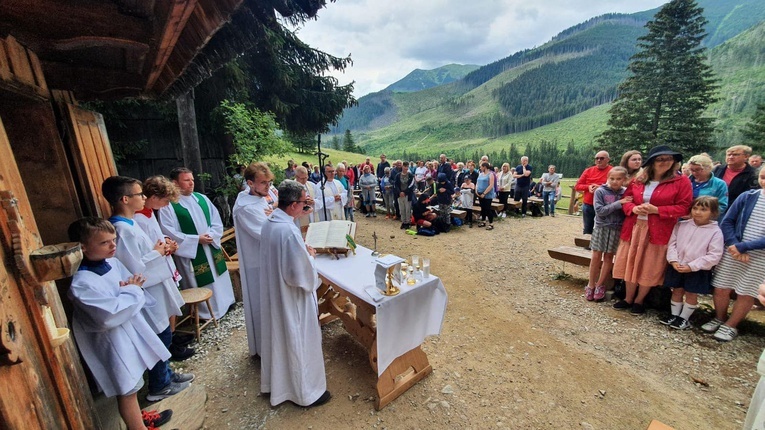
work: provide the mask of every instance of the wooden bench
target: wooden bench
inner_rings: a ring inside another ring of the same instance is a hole
[[[560,246],[552,249],[548,249],[548,253],[552,258],[577,265],[589,267],[591,258],[591,251],[580,247],[564,246]]]
[[[243,299],[241,281],[239,269],[240,270],[238,258],[238,253],[234,253],[230,256],[223,246],[223,244],[233,239],[235,240],[235,227],[228,228],[230,229],[225,230],[221,238],[221,249],[223,252],[229,274],[231,279],[234,292],[235,300],[240,303]]]
[[[585,248],[589,248],[590,247],[591,235],[583,235],[574,238],[574,242],[577,247]]]

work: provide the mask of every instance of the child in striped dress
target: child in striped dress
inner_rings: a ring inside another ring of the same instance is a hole
[[[720,226],[724,236],[725,251],[712,279],[712,284],[715,288],[714,296],[715,318],[702,326],[702,330],[714,334],[714,338],[724,342],[732,340],[738,335],[737,325],[744,319],[753,305],[758,294],[757,288],[765,272],[765,203],[764,190],[758,189],[742,193],[729,208]],[[735,302],[730,316],[727,315],[731,291],[735,291],[738,296]],[[765,188],[765,168],[758,176],[760,186]]]

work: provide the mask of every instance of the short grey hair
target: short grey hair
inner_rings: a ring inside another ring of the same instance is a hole
[[[281,182],[278,187],[278,207],[283,210],[284,210],[292,203],[301,199],[302,193],[305,189],[302,184],[294,180],[289,180],[289,179]]]

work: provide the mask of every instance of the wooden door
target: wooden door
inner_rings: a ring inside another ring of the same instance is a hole
[[[34,218],[16,162],[1,120],[0,121],[0,414],[0,429],[45,429],[96,428],[95,419],[92,414],[92,402],[72,340],[67,340],[63,345],[53,348],[42,318],[42,304],[48,305],[55,309],[57,326],[66,326],[66,319],[61,311],[55,287],[51,282],[40,284],[24,277],[19,269],[19,249],[41,245]]]
[[[69,134],[68,143],[74,168],[84,199],[83,210],[94,216],[108,218],[111,213],[109,205],[101,194],[101,185],[104,179],[117,174],[116,166],[113,158],[102,115],[95,112],[89,111],[69,103],[63,103],[65,107],[64,111],[67,116]]]

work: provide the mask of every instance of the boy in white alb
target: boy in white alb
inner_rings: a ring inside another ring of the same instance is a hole
[[[152,305],[156,301],[141,288],[145,280],[144,275],[130,273],[116,258],[115,229],[107,220],[91,217],[81,219],[71,224],[68,231],[70,239],[81,243],[84,258],[72,281],[68,295],[73,305],[72,330],[81,355],[91,371],[98,386],[107,397],[117,396],[118,409],[129,430],[146,430],[147,426],[159,426],[170,420],[173,411],[167,410],[160,413],[142,413],[137,400],[137,392],[142,387],[144,371],[169,358],[170,354],[145,319],[141,311],[144,307]]]
[[[143,209],[135,212],[133,220],[146,234],[153,243],[164,240],[168,254],[164,258],[173,277],[174,283],[177,289],[181,276],[171,255],[179,248],[177,242],[165,236],[159,225],[155,211],[167,206],[172,202],[177,202],[180,194],[176,185],[166,177],[159,175],[146,178],[143,185],[143,193],[146,198]],[[182,361],[194,355],[195,350],[186,346],[195,340],[195,336],[191,334],[175,333],[176,315],[172,314],[169,319],[170,328],[172,332],[172,340],[169,349],[172,355],[172,361]]]
[[[170,347],[172,334],[170,326],[170,315],[183,315],[180,308],[184,302],[173,279],[173,275],[165,260],[167,254],[166,243],[162,240],[153,241],[133,222],[135,211],[143,209],[145,199],[140,181],[125,176],[113,176],[103,180],[102,193],[111,206],[113,215],[109,219],[116,229],[117,237],[116,257],[124,264],[131,273],[142,273],[146,278],[144,290],[156,300],[156,305],[142,310],[148,324],[166,347]],[[193,374],[181,374],[173,372],[165,359],[149,370],[147,401],[154,402],[176,394],[186,388],[194,378]]]

